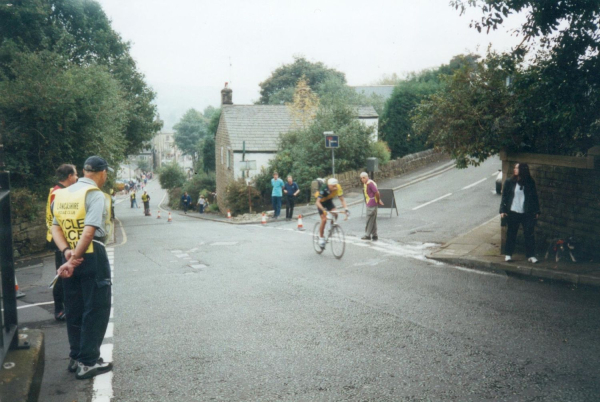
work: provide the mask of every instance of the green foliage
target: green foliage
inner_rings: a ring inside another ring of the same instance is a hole
[[[81,67],[102,66],[119,82],[125,102],[123,109],[126,113],[126,122],[123,129],[126,140],[122,144],[125,154],[134,154],[161,128],[161,124],[155,120],[156,106],[152,104],[155,94],[146,84],[129,53],[129,47],[112,28],[108,19],[98,2],[87,0],[32,0],[15,2],[10,6],[0,5],[0,75],[10,80],[15,77],[10,71],[11,61],[20,54],[45,51],[55,53],[70,63]]]
[[[218,204],[214,203],[210,204],[209,203],[208,210],[209,211],[205,210],[205,212],[217,213],[219,212],[219,208]]]
[[[168,204],[169,208],[176,210],[182,209],[181,201],[181,196],[183,195],[183,191],[181,187],[174,187],[176,188],[169,189],[168,192],[169,201]]]
[[[331,175],[331,150],[325,149],[323,131],[333,131],[340,136],[340,148],[335,150],[336,172],[342,172],[353,169],[363,168],[370,153],[370,137],[373,129],[364,125],[356,119],[354,111],[349,107],[341,103],[332,102],[328,104],[322,103],[313,122],[307,128],[292,131],[281,136],[280,143],[280,152],[270,161],[268,170],[262,172],[255,179],[256,186],[264,194],[270,194],[270,179],[273,171],[278,170],[280,177],[284,178],[290,173],[301,189],[301,200],[308,196],[306,189],[310,188],[310,184],[315,178]]]
[[[18,220],[33,221],[44,212],[45,214],[45,203],[43,199],[35,193],[25,188],[17,188],[15,189],[11,189],[10,193],[11,209],[11,215],[12,223],[15,224]],[[49,191],[49,188],[45,190]]]
[[[214,172],[216,168],[215,153],[215,139],[211,136],[207,136],[203,142],[202,147],[202,158],[203,168],[204,172]]]
[[[199,196],[203,191],[205,196],[210,192],[211,193],[216,191],[216,176],[214,172],[208,173],[201,172],[194,175],[191,180],[187,181],[183,187],[183,191],[187,191],[192,198],[194,203],[198,201]]]
[[[174,160],[172,163],[165,165],[160,169],[159,176],[159,180],[161,188],[169,190],[179,187],[182,187],[186,180],[186,175],[182,168]]]
[[[233,215],[241,214],[249,212],[249,197],[252,201],[252,205],[256,205],[260,202],[261,198],[259,191],[251,186],[247,186],[244,179],[240,178],[239,180],[233,181],[227,186],[226,193],[226,198],[227,208],[230,209]]]
[[[221,114],[221,109],[219,108],[211,115],[209,124],[208,125],[208,135],[213,137],[213,139],[216,135],[218,127]]]
[[[187,111],[176,125],[173,127],[175,131],[174,140],[177,146],[184,154],[193,156],[197,151],[200,140],[204,138],[208,131],[207,124],[203,115],[199,112],[192,108]]]
[[[337,70],[328,68],[322,62],[313,63],[307,60],[303,57],[295,57],[293,63],[282,66],[275,70],[268,79],[260,83],[261,91],[261,97],[257,103],[262,104],[280,104],[292,102],[295,88],[299,79],[303,76],[305,76],[311,89],[318,93],[317,89],[318,85],[329,78],[336,77],[344,83],[346,83],[345,75]]]
[[[382,141],[378,141],[371,144],[370,149],[369,157],[374,157],[378,158],[379,165],[383,165],[389,162],[391,158],[391,151],[389,147],[386,142]]]
[[[216,108],[212,106],[207,106],[204,110],[202,114],[206,120],[211,121],[214,115],[219,114],[220,116],[220,108]]]
[[[392,95],[385,105],[383,112],[380,116],[380,135],[388,144],[391,150],[393,158],[400,157],[427,149],[427,135],[416,136],[412,125],[411,116],[414,110],[420,102],[441,89],[443,84],[443,77],[466,65],[471,66],[475,64],[479,56],[471,54],[454,56],[448,65],[443,65],[436,69],[425,70],[418,73],[409,74],[406,80],[398,82]]]
[[[87,157],[93,154],[102,155],[113,167],[125,158],[125,141],[124,128],[127,122],[126,105],[118,82],[102,66],[81,67],[68,62],[54,53],[43,52],[39,53],[21,53],[14,56],[7,70],[12,76],[11,80],[0,81],[0,131],[5,146],[7,170],[11,170],[13,183],[17,187],[26,187],[44,192],[47,185],[53,181],[54,168],[66,162],[81,166]]]

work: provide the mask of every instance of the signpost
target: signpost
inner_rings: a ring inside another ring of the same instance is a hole
[[[323,133],[325,137],[325,147],[327,148],[331,148],[332,156],[332,174],[335,178],[335,163],[334,150],[339,147],[339,135],[334,135],[334,131],[327,131]]]
[[[246,176],[246,182],[248,190],[249,208],[249,212],[252,212],[252,206],[250,189],[250,185],[249,185],[251,180],[249,177],[249,171],[252,170],[256,170],[256,160],[251,160],[247,161],[243,161],[239,162],[240,168],[241,171],[246,173],[243,173],[243,177]]]

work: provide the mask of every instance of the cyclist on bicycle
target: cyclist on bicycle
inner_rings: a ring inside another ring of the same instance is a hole
[[[324,231],[327,219],[327,211],[329,211],[337,217],[337,211],[333,201],[335,197],[339,198],[348,217],[349,213],[346,202],[343,196],[343,191],[341,186],[336,178],[329,178],[326,185],[320,185],[325,181],[321,179],[316,179],[319,181],[320,187],[319,191],[315,195],[317,199],[316,201],[316,205],[319,211],[321,220],[319,236],[319,246],[323,249],[325,246]]]

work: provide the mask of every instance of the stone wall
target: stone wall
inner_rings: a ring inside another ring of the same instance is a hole
[[[377,182],[384,179],[393,177],[410,172],[425,166],[431,163],[443,160],[450,160],[447,155],[431,150],[427,150],[418,153],[407,155],[401,158],[393,160],[384,165],[379,166],[379,171],[374,173],[374,180]],[[340,174],[336,174],[336,177],[344,189],[363,186],[358,175],[365,169],[359,170],[348,171]]]
[[[391,161],[386,164],[379,167],[379,171],[374,173],[374,180],[377,182],[384,179],[390,178],[413,171],[432,163],[444,160],[450,160],[448,155],[431,150],[428,150],[408,155],[401,158]],[[343,189],[357,188],[362,186],[359,176],[364,170],[354,170],[345,172],[340,174],[335,174]],[[316,193],[316,180],[312,185],[311,194]],[[311,203],[315,202],[314,195],[311,199]]]
[[[22,218],[16,218],[12,225],[13,233],[13,241],[14,257],[16,258],[44,251],[46,248],[46,234],[47,232],[45,218],[45,209],[41,209],[42,212],[32,221]]]
[[[550,241],[557,238],[575,237],[578,243],[579,253],[589,254],[593,257],[600,257],[600,188],[600,157],[594,155],[594,151],[590,150],[587,157],[572,157],[529,154],[500,154],[503,161],[503,175],[505,179],[511,176],[513,168],[516,163],[527,163],[530,168],[531,174],[536,183],[540,205],[541,213],[536,229],[536,246],[539,256],[543,257]],[[504,249],[506,229],[502,233],[502,249]]]
[[[217,203],[221,212],[225,214],[227,210],[226,199],[226,189],[228,184],[234,179],[233,160],[230,141],[224,117],[222,113],[215,139],[215,155],[216,177],[216,183]],[[227,157],[228,153],[231,153],[231,162],[229,168],[227,165]]]

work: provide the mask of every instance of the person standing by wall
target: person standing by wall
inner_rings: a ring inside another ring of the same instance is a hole
[[[57,272],[63,262],[63,255],[61,251],[56,245],[52,237],[52,231],[51,233],[53,218],[51,208],[52,203],[55,199],[55,191],[66,188],[76,183],[78,179],[77,171],[74,165],[68,164],[62,164],[56,171],[56,176],[59,182],[50,190],[47,203],[46,212],[47,236],[48,248],[54,251],[55,257],[55,266]],[[63,280],[59,277],[53,288],[54,310],[55,308],[54,316],[57,321],[64,321],[66,318],[64,305]]]
[[[106,182],[110,168],[103,158],[94,155],[84,162],[84,177],[70,187],[56,191],[52,206],[53,220],[52,233],[54,241],[64,255],[66,261],[57,272],[63,278],[64,286],[68,338],[70,346],[70,358],[68,370],[76,373],[76,379],[86,379],[112,370],[112,364],[100,359],[100,349],[109,321],[111,306],[111,271],[108,257],[104,242],[111,232],[110,211],[111,202],[109,196],[103,193],[100,189]]]
[[[531,264],[539,262],[535,256],[535,245],[534,230],[536,222],[540,214],[540,207],[535,183],[531,176],[528,165],[524,163],[516,163],[513,172],[513,176],[505,181],[502,193],[502,198],[500,208],[500,213],[502,218],[507,220],[507,234],[505,248],[505,261],[512,261],[512,256],[515,248],[518,229],[522,225],[525,239],[526,257]]]
[[[295,199],[300,192],[299,188],[296,182],[293,181],[293,177],[288,174],[287,181],[284,186],[283,190],[286,196],[286,221],[289,221],[293,219],[293,212],[295,204]]]
[[[381,199],[376,183],[370,179],[368,173],[362,171],[360,178],[363,184],[363,188],[367,213],[366,211],[367,220],[365,230],[365,234],[360,240],[371,240],[376,241],[378,240],[377,225],[377,214],[379,205],[384,205]]]
[[[186,191],[182,196],[181,199],[181,203],[185,214],[187,214],[187,211],[190,206],[191,206],[192,202],[191,195],[190,197]]]
[[[272,194],[272,204],[274,211],[274,219],[278,219],[280,213],[283,193],[282,192],[284,185],[283,181],[278,177],[278,172],[274,172],[272,177],[271,183],[273,187]]]
[[[199,213],[202,214],[204,213],[205,206],[207,205],[207,202],[203,195],[200,195],[199,199],[198,200]]]

